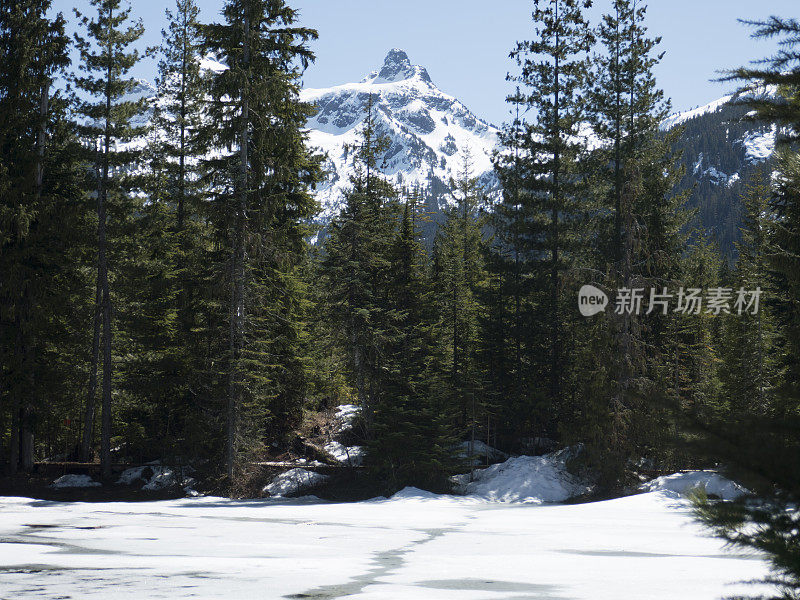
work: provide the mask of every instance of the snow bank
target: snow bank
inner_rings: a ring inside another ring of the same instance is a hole
[[[130,485],[140,479],[146,480],[143,474],[146,469],[152,467],[145,466],[135,467],[127,469],[122,472],[116,484],[125,485]]]
[[[141,489],[155,491],[175,486],[179,484],[177,476],[172,470],[167,467],[153,467],[153,474],[146,485]]]
[[[678,473],[660,477],[646,483],[642,487],[645,491],[652,492],[658,491],[674,497],[685,497],[697,488],[704,488],[707,494],[717,496],[726,500],[734,500],[751,492],[739,484],[728,479],[713,471],[693,471],[684,473]]]
[[[288,495],[297,494],[308,489],[315,487],[327,481],[329,476],[324,475],[299,468],[294,468],[278,475],[262,490],[272,497],[284,497]]]
[[[53,482],[50,487],[59,489],[62,488],[78,488],[97,487],[102,485],[98,482],[94,481],[89,475],[67,474],[60,477]]]
[[[749,133],[742,138],[741,143],[745,150],[745,158],[747,162],[751,164],[766,161],[774,152],[775,148],[777,127],[773,124],[771,129],[754,131]]]
[[[352,429],[354,420],[361,413],[361,408],[358,406],[350,404],[345,404],[337,407],[335,415],[336,424],[335,425],[335,433],[342,433],[351,429]]]
[[[457,489],[467,495],[493,501],[503,502],[542,503],[562,502],[590,491],[588,486],[566,471],[566,461],[570,454],[562,451],[542,456],[522,456],[510,458],[506,461],[476,472],[474,481],[469,483],[469,475],[461,475],[456,478]]]
[[[336,441],[331,441],[324,446],[325,450],[338,461],[349,466],[358,466],[362,464],[366,452],[362,446],[346,446]]]

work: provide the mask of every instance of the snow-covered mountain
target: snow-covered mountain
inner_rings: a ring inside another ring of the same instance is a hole
[[[347,83],[328,88],[302,90],[300,98],[315,105],[316,111],[308,122],[309,144],[324,153],[326,177],[317,187],[316,196],[322,209],[317,221],[325,226],[341,209],[354,166],[349,148],[358,143],[361,126],[366,117],[368,98],[372,95],[373,115],[379,133],[388,137],[390,145],[379,162],[385,176],[399,186],[423,185],[429,192],[425,209],[437,214],[449,200],[449,181],[458,177],[467,151],[471,156],[473,176],[478,177],[487,192],[496,194],[500,188],[490,160],[499,143],[497,128],[474,114],[461,101],[437,88],[424,67],[412,64],[407,54],[398,48],[388,52],[381,67],[355,83]],[[699,224],[714,234],[724,252],[731,253],[738,238],[741,219],[741,195],[748,177],[773,155],[777,131],[772,127],[742,120],[748,109],[731,102],[734,96],[726,96],[704,106],[670,115],[661,125],[664,131],[681,126],[683,131],[677,143],[687,172],[681,187],[690,192],[690,204],[699,208]],[[131,94],[132,99],[155,96],[155,90],[149,83],[142,81]],[[210,56],[201,61],[202,70],[217,72],[228,68]],[[436,219],[426,227],[425,237],[429,239],[437,227]],[[147,140],[137,140],[129,143],[143,145]]]
[[[708,178],[717,185],[730,185],[741,178],[740,169],[733,170],[729,167],[745,168],[768,160],[774,152],[777,132],[776,127],[740,121],[746,109],[735,104],[736,95],[728,95],[703,106],[686,111],[674,113],[662,122],[662,130],[668,130],[676,126],[684,126],[684,139],[692,139],[695,128],[705,130],[704,137],[715,137],[724,132],[724,145],[733,150],[738,159],[734,163],[725,165],[727,170],[723,169],[721,157],[697,147],[699,159],[691,165],[693,174]]]
[[[302,90],[302,100],[314,103],[318,110],[308,123],[310,144],[327,154],[325,165],[328,174],[326,180],[318,186],[317,196],[322,209],[320,222],[326,223],[341,210],[344,190],[348,187],[353,168],[352,157],[346,147],[357,142],[360,128],[367,115],[367,101],[372,94],[373,113],[379,132],[389,138],[390,144],[381,161],[383,173],[394,183],[401,185],[422,184],[430,188],[439,206],[447,200],[447,186],[463,166],[464,152],[470,152],[474,175],[489,189],[496,188],[497,182],[492,170],[491,155],[498,142],[498,129],[476,116],[458,100],[438,89],[423,66],[413,65],[404,51],[394,48],[387,55],[381,68],[370,73],[358,83],[349,83],[329,88]]]

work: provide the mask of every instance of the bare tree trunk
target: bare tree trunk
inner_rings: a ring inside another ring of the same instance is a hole
[[[20,419],[20,468],[26,472],[31,472],[33,468],[34,438],[33,434],[34,416],[33,400],[35,392],[35,380],[34,341],[29,331],[31,320],[31,291],[27,286],[22,297],[20,328],[22,371],[25,383],[22,399]]]
[[[552,306],[551,343],[551,401],[554,409],[559,400],[561,389],[561,380],[560,373],[562,368],[561,361],[561,325],[559,319],[559,277],[558,273],[559,257],[559,216],[558,207],[560,187],[560,146],[561,142],[560,133],[560,92],[559,81],[560,75],[559,46],[560,41],[558,31],[555,40],[556,50],[555,65],[553,74],[555,87],[553,110],[554,108],[552,140],[554,145],[553,150],[553,177],[551,226],[552,230],[551,250],[552,254],[551,275],[551,302]],[[559,19],[558,9],[559,5],[557,1],[555,19]]]
[[[108,480],[111,476],[111,454],[110,443],[112,422],[111,415],[112,347],[111,314],[111,303],[108,276],[107,241],[106,232],[107,210],[106,206],[109,169],[111,98],[111,86],[113,75],[111,56],[112,50],[109,40],[105,98],[106,99],[104,149],[102,159],[102,172],[98,197],[98,273],[102,296],[101,302],[103,331],[102,336],[103,366],[102,397],[101,458],[102,477]],[[112,15],[109,8],[109,20]]]
[[[21,455],[23,432],[22,416],[24,403],[24,396],[21,383],[18,376],[12,386],[12,429],[10,453],[10,463],[9,472],[13,475],[19,471],[21,464]],[[15,340],[15,365],[18,370],[22,368],[21,362],[24,350],[22,323],[21,306],[17,306],[15,320],[16,335]]]
[[[33,455],[34,447],[33,424],[33,413],[30,406],[23,406],[20,417],[20,467],[23,472],[31,472],[34,466]]]
[[[236,279],[238,271],[237,264],[238,256],[237,247],[239,241],[235,241],[231,257],[231,293],[229,317],[229,353],[230,357],[228,391],[226,414],[226,470],[229,480],[233,478],[236,454],[236,435],[237,425],[236,421],[237,411],[237,363],[238,359],[237,352],[237,315],[238,307],[236,285]]]
[[[16,390],[13,397],[12,411],[11,432],[9,455],[9,474],[14,475],[18,472],[19,464],[20,438],[20,407]]]
[[[96,413],[96,401],[97,377],[99,358],[101,323],[101,313],[102,291],[100,283],[100,275],[98,270],[93,321],[92,354],[87,399],[86,403],[83,434],[81,448],[81,460],[89,462],[94,433],[94,424]]]
[[[109,478],[111,474],[110,439],[111,435],[111,381],[112,375],[111,352],[112,345],[111,326],[111,304],[108,277],[106,228],[106,195],[105,182],[108,171],[108,160],[106,155],[104,159],[103,172],[103,182],[98,203],[98,235],[99,243],[98,264],[101,292],[103,373],[102,388],[101,466],[103,478]],[[106,154],[108,150],[108,135],[106,141]]]

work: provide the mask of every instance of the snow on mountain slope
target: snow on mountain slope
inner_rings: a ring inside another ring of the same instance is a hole
[[[721,98],[699,107],[687,111],[677,112],[670,115],[661,122],[661,130],[668,130],[689,120],[694,118],[719,111],[722,107],[726,105],[734,98],[730,95]]]
[[[771,127],[758,129],[747,134],[739,141],[745,149],[746,161],[751,164],[764,161],[771,157],[775,149],[777,127],[773,124]]]
[[[666,131],[676,126],[685,125],[690,121],[701,117],[714,118],[718,121],[717,126],[724,126],[734,122],[740,122],[741,115],[731,113],[737,105],[735,101],[743,98],[743,96],[735,94],[725,96],[702,106],[687,111],[677,112],[672,114],[662,121],[661,130]],[[777,129],[774,125],[770,127],[764,124],[751,123],[744,134],[737,139],[726,139],[743,150],[745,164],[752,164],[768,160],[774,152]],[[702,172],[713,178],[719,183],[727,182],[730,177],[736,177],[738,173],[728,176],[722,173],[723,177],[719,177],[720,172],[713,169]],[[772,95],[777,92],[773,85],[758,93],[765,95]],[[730,133],[730,129],[726,129],[726,137]]]
[[[748,114],[745,107],[736,102],[741,96],[729,95],[703,106],[687,111],[672,114],[662,122],[661,128],[665,131],[677,126],[685,127],[680,143],[686,146],[685,157],[692,156],[691,173],[698,180],[706,180],[715,185],[729,187],[738,181],[749,168],[770,158],[774,151],[778,131],[776,127],[744,119]]]
[[[369,96],[373,95],[373,112],[378,131],[389,138],[390,145],[380,161],[383,173],[394,183],[405,186],[419,183],[425,185],[446,184],[461,170],[466,150],[471,154],[474,175],[489,189],[497,185],[492,171],[491,154],[498,144],[498,130],[472,113],[457,99],[440,91],[431,80],[425,68],[412,64],[404,50],[394,49],[387,54],[382,67],[366,76],[361,82],[345,84],[329,88],[302,90],[301,98],[316,105],[318,111],[308,122],[310,144],[328,155],[324,166],[328,172],[326,180],[318,186],[317,197],[322,209],[320,220],[325,224],[342,209],[344,191],[349,185],[349,177],[353,170],[352,159],[346,146],[357,143],[361,125],[365,119]]]

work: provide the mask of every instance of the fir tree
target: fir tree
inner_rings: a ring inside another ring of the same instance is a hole
[[[96,187],[93,191],[97,202],[97,305],[95,321],[90,385],[85,419],[84,450],[93,437],[96,370],[99,363],[100,335],[102,330],[102,411],[101,458],[104,477],[111,477],[111,461],[112,407],[111,402],[113,370],[112,341],[112,301],[110,284],[108,216],[110,212],[120,220],[130,217],[133,205],[128,196],[132,190],[118,173],[135,162],[139,154],[136,150],[116,149],[116,144],[122,144],[143,133],[143,129],[132,124],[133,118],[145,111],[145,101],[126,101],[125,97],[139,82],[126,76],[140,58],[138,50],[128,50],[145,32],[140,22],[127,26],[131,8],[121,9],[121,0],[93,0],[91,5],[98,11],[93,18],[76,13],[88,37],[74,36],[81,58],[81,70],[84,74],[73,77],[77,88],[86,94],[86,99],[77,99],[77,110],[83,119],[80,129],[81,136],[99,147],[96,156],[89,156],[96,161]]]
[[[142,158],[149,166],[145,179],[148,202],[141,212],[138,228],[142,241],[137,252],[140,259],[135,267],[136,279],[143,282],[134,292],[140,307],[131,323],[131,343],[140,346],[126,373],[125,384],[132,396],[138,399],[130,409],[135,411],[148,403],[151,407],[146,416],[151,449],[174,460],[191,452],[202,455],[207,448],[205,442],[213,430],[201,410],[210,410],[206,398],[210,397],[205,336],[218,333],[207,331],[206,322],[215,308],[209,304],[205,286],[209,278],[209,232],[206,226],[199,169],[200,158],[205,152],[198,146],[197,139],[202,125],[203,105],[203,80],[200,70],[201,34],[197,6],[190,0],[177,0],[174,11],[166,10],[168,28],[162,32],[162,57],[159,63],[158,94],[150,124],[149,143]]]
[[[526,143],[525,132],[527,128],[520,118],[520,103],[514,104],[514,119],[501,131],[501,143],[509,151],[496,153],[494,159],[495,169],[502,184],[502,199],[494,205],[489,220],[493,231],[487,263],[489,267],[493,292],[486,302],[491,316],[482,332],[482,337],[486,345],[484,362],[490,375],[492,395],[502,402],[502,425],[508,436],[515,438],[539,427],[531,397],[532,383],[537,377],[532,368],[539,349],[533,330],[534,314],[533,290],[538,241],[539,227],[535,223],[536,207],[529,196],[525,178],[531,175],[525,170],[522,146]],[[519,88],[515,97],[520,97]]]
[[[768,307],[768,299],[773,293],[772,277],[767,265],[767,257],[770,253],[769,239],[770,225],[767,217],[772,189],[769,181],[763,172],[747,186],[743,202],[746,210],[742,230],[742,242],[737,244],[738,256],[731,292],[739,300],[739,290],[745,291],[747,304],[730,307],[734,317],[725,320],[721,345],[723,363],[720,376],[722,381],[722,399],[727,402],[728,410],[737,415],[751,413],[765,415],[774,404],[772,394],[778,373],[774,364],[775,354],[772,350],[778,343],[773,318]],[[757,312],[753,314],[754,307],[748,307],[751,292],[759,290],[759,304]]]
[[[537,36],[534,40],[519,42],[511,55],[520,67],[520,74],[511,78],[519,84],[519,91],[508,101],[536,114],[535,121],[516,128],[520,135],[511,143],[521,157],[523,173],[519,178],[524,189],[518,202],[528,204],[522,210],[526,217],[523,235],[529,239],[534,283],[532,288],[544,292],[534,301],[535,313],[529,324],[538,329],[527,334],[534,339],[537,376],[548,381],[545,413],[551,426],[556,411],[562,408],[566,390],[564,373],[569,372],[570,350],[567,346],[566,316],[562,307],[566,280],[580,250],[582,235],[578,225],[585,220],[580,195],[580,178],[575,170],[576,161],[584,149],[578,133],[584,117],[580,99],[588,68],[586,56],[594,40],[582,12],[592,5],[588,0],[545,0],[536,2],[532,18],[537,25]]]
[[[778,222],[771,237],[776,251],[769,259],[769,263],[780,279],[781,293],[788,299],[796,299],[800,293],[800,277],[798,269],[798,231],[800,227],[800,213],[796,199],[800,170],[800,164],[794,144],[798,141],[797,126],[800,121],[800,53],[797,36],[800,31],[800,21],[772,16],[765,22],[744,22],[755,28],[754,39],[781,38],[781,49],[777,54],[748,67],[743,67],[729,72],[724,80],[743,82],[737,100],[752,111],[747,118],[752,121],[772,123],[779,127],[778,144],[778,190],[769,205]],[[787,372],[782,393],[794,406],[800,394],[800,361],[797,357],[800,349],[800,313],[794,301],[788,301],[780,311],[780,324],[786,335],[786,342],[792,350],[784,355]]]
[[[484,261],[485,255],[482,231],[483,218],[479,210],[481,191],[477,181],[472,175],[471,155],[465,150],[458,181],[450,182],[455,203],[444,210],[444,221],[439,230],[434,244],[433,259],[436,305],[440,307],[439,339],[446,345],[445,349],[452,406],[460,415],[460,422],[468,431],[473,442],[478,416],[477,406],[482,395],[483,379],[478,363],[479,327],[483,308],[480,303],[481,288],[485,283],[486,275]]]
[[[618,290],[654,290],[660,294],[673,287],[680,274],[678,259],[684,239],[679,235],[686,219],[680,208],[684,198],[672,190],[680,178],[670,137],[663,137],[658,127],[670,109],[655,81],[652,70],[662,57],[653,52],[660,40],[648,38],[645,25],[646,7],[633,0],[615,0],[611,14],[605,14],[596,32],[603,50],[593,58],[593,82],[586,94],[591,125],[601,144],[582,165],[588,170],[597,205],[593,221],[597,226],[591,261],[594,285],[606,290],[612,298]],[[629,462],[657,447],[657,433],[663,430],[664,398],[656,381],[663,375],[666,324],[674,317],[653,305],[646,316],[612,305],[602,324],[588,324],[584,333],[590,339],[584,348],[582,373],[588,374],[583,383],[589,387],[577,395],[581,403],[597,405],[576,407],[577,428],[567,422],[565,426],[574,435],[584,431],[591,441],[586,447],[588,461],[602,470],[601,477],[608,486],[619,483]]]
[[[435,351],[434,312],[431,300],[431,288],[426,276],[426,256],[420,243],[418,229],[414,222],[414,208],[411,198],[407,198],[401,223],[390,251],[390,278],[387,299],[389,334],[385,350],[386,356],[384,381],[374,409],[371,441],[366,464],[390,493],[410,485],[438,491],[448,490],[447,477],[452,473],[454,462],[452,457],[455,438],[452,433],[448,403],[441,396],[441,387],[436,384],[440,360]]]
[[[757,549],[767,554],[773,573],[765,582],[776,586],[774,598],[797,598],[800,591],[800,545],[797,534],[797,501],[800,495],[800,448],[798,444],[800,382],[800,316],[797,299],[800,294],[800,247],[800,205],[797,200],[800,187],[800,156],[796,147],[798,126],[800,122],[800,21],[773,17],[763,22],[747,22],[755,27],[754,38],[779,38],[780,48],[776,54],[749,67],[743,67],[730,72],[727,79],[743,82],[738,101],[754,111],[751,118],[778,126],[778,173],[770,190],[769,211],[756,217],[751,213],[748,222],[749,235],[744,240],[749,249],[743,258],[744,271],[758,272],[765,266],[772,274],[772,299],[767,302],[769,312],[783,335],[771,345],[779,375],[771,394],[772,400],[764,416],[764,406],[752,401],[759,397],[765,363],[750,365],[759,379],[748,383],[759,388],[751,402],[745,414],[726,421],[713,445],[714,458],[726,460],[734,468],[757,474],[763,483],[758,490],[761,502],[714,503],[702,497],[698,498],[698,514],[702,522],[728,542],[740,547]],[[767,189],[754,189],[749,203],[754,211],[762,209]],[[747,342],[759,352],[764,341],[755,330]],[[761,264],[758,258],[765,241],[768,249]],[[761,239],[762,230],[767,232],[766,240]]]
[[[302,326],[298,307],[302,295],[297,268],[305,254],[303,221],[314,213],[314,203],[309,190],[318,178],[318,161],[306,150],[303,129],[311,108],[298,99],[300,73],[315,57],[306,44],[318,36],[315,30],[295,25],[299,14],[282,0],[229,0],[223,9],[224,23],[205,26],[206,46],[230,67],[214,76],[210,83],[209,124],[204,134],[208,147],[237,149],[205,162],[214,195],[211,218],[227,257],[224,267],[227,302],[228,348],[224,376],[227,380],[225,461],[228,478],[232,478],[243,451],[257,450],[270,424],[275,435],[299,418],[305,383],[301,362]]]
[[[67,311],[68,299],[80,289],[80,236],[84,231],[80,190],[76,186],[75,142],[63,94],[55,90],[54,82],[69,63],[65,21],[60,13],[49,19],[50,1],[5,2],[0,9],[0,34],[3,50],[0,56],[0,247],[0,339],[0,398],[10,409],[9,472],[32,469],[35,456],[35,436],[60,408],[42,402],[57,390],[70,390],[75,383],[74,371],[66,375],[61,369],[79,334]]]
[[[351,188],[345,192],[345,207],[330,225],[322,256],[321,270],[329,321],[335,325],[337,340],[346,353],[349,376],[370,428],[375,403],[380,391],[386,346],[388,339],[387,304],[388,284],[391,274],[390,255],[398,221],[397,190],[378,173],[379,158],[387,148],[386,140],[376,129],[370,96],[368,100],[360,141],[353,149],[355,172],[351,180]]]

